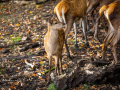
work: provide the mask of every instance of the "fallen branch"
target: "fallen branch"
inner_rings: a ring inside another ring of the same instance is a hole
[[[9,60],[14,60],[12,59],[17,60],[19,60],[32,57],[35,56],[43,56],[45,52],[43,48],[42,51],[41,49],[38,53],[34,53],[30,55],[19,56],[7,57],[0,58],[0,61]]]
[[[65,89],[74,87],[83,82],[92,83],[98,82],[105,83],[109,78],[113,78],[109,76],[113,76],[114,78],[113,73],[117,72],[116,69],[119,70],[120,70],[120,64],[112,65],[108,65],[108,66],[106,65],[97,67],[91,63],[93,62],[89,60],[79,60],[77,63],[77,64],[70,73],[66,74],[68,73],[66,73],[63,75],[58,76],[53,78],[52,81],[56,86],[58,90],[63,90]],[[95,64],[95,61],[94,62]]]
[[[31,42],[29,41],[25,41],[23,42],[18,42],[8,45],[1,45],[0,48],[7,48],[11,46],[17,45],[21,45]]]

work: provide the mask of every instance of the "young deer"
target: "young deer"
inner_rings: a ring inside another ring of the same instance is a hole
[[[90,4],[87,10],[87,13],[92,10],[91,14],[92,13],[93,14],[93,10],[99,5],[100,5],[100,9],[103,5],[108,5],[113,2],[115,1],[119,1],[117,0],[89,0]],[[97,35],[98,33],[98,22],[100,19],[101,18],[103,25],[105,28],[106,34],[108,30],[105,24],[105,18],[101,15],[100,17],[99,13],[95,16],[97,17],[95,23],[94,22],[94,20],[92,20],[94,24],[95,29],[94,37],[97,41],[98,39]],[[93,15],[91,16],[93,17]],[[93,19],[94,18],[92,18],[92,19]]]
[[[83,32],[85,38],[86,44],[88,44],[87,40],[86,31],[87,27],[86,29],[86,13],[87,7],[87,3],[86,1],[88,0],[63,0],[59,3],[58,3],[54,9],[54,12],[57,17],[58,18],[60,22],[64,22],[66,24],[65,33],[65,44],[67,52],[67,56],[70,57],[70,55],[67,44],[67,36],[70,31],[73,24],[74,22],[75,37],[75,45],[77,45],[77,34],[76,21],[80,20],[80,18],[82,18],[82,22]]]
[[[113,64],[116,64],[118,61],[116,51],[116,47],[117,43],[120,39],[120,0],[115,2],[114,2],[108,5],[104,5],[99,11],[100,15],[104,12],[104,16],[105,16],[109,24],[109,30],[107,35],[105,39],[104,40],[103,53],[102,58],[105,59],[105,54],[107,47],[108,44],[111,43],[113,52],[114,59]]]
[[[63,26],[62,23],[53,24],[54,20],[51,20],[48,24],[48,31],[46,35],[45,34],[44,42],[45,50],[47,54],[49,61],[49,77],[47,78],[49,78],[48,82],[50,82],[51,78],[50,78],[52,63],[52,57],[54,54],[55,58],[55,72],[57,75],[57,69],[58,71],[58,76],[60,73],[61,72],[62,74],[62,53],[65,37],[64,29],[61,27]],[[60,72],[59,71],[59,61],[60,63]]]

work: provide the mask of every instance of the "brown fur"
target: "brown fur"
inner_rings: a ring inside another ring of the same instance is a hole
[[[62,11],[61,11],[63,8],[64,14],[68,11],[70,7],[69,6],[66,2],[62,1],[59,3],[58,4],[55,8],[54,11],[55,15],[56,13],[56,9],[60,10],[58,12],[61,17],[62,15]]]
[[[109,7],[105,5],[104,6],[103,5],[99,11],[100,17],[101,15],[101,14]]]
[[[65,39],[65,44],[67,52],[68,57],[70,57],[70,54],[68,48],[67,43],[66,39],[67,41],[67,36],[70,31],[72,27],[73,23],[76,23],[76,21],[80,20],[81,17],[82,19],[84,27],[83,25],[84,28],[83,31],[86,42],[87,44],[86,28],[87,30],[86,25],[86,13],[87,7],[87,3],[86,1],[88,0],[62,0],[61,2],[57,4],[54,10],[54,12],[57,16],[61,23],[62,22],[64,21],[66,25],[65,33],[65,37],[66,41]],[[75,46],[77,43],[76,44],[77,40],[78,39],[76,39],[75,40]],[[75,30],[77,34],[77,31],[75,28]],[[64,10],[64,13],[61,11]],[[75,39],[76,37],[76,36],[75,34]],[[57,13],[58,11],[58,15]],[[74,27],[76,28],[76,26]]]
[[[109,5],[111,3],[115,1],[118,1],[118,0],[89,0],[90,1],[90,6],[88,7],[88,10],[87,10],[88,13],[89,11],[94,10],[96,8],[96,6],[100,5],[100,9],[103,5]],[[99,16],[99,14],[95,16],[97,16],[97,18],[94,25],[95,26],[95,33],[94,33],[94,37],[95,39],[98,40],[98,38],[97,38],[97,33],[98,33],[98,22],[100,20],[100,17],[102,19],[102,22],[105,28],[106,34],[108,30],[105,24],[105,20],[104,20],[104,17],[101,17],[103,14],[101,13],[101,16]],[[105,8],[105,7],[104,7]],[[94,8],[94,9],[93,8]],[[100,11],[101,12],[101,11]],[[93,20],[92,21],[93,21]],[[93,23],[94,23],[94,22]]]
[[[56,14],[56,9],[58,9],[58,12],[61,17],[62,13],[62,8],[64,10],[65,20],[68,25],[69,19],[73,19],[73,21],[77,21],[85,14],[87,9],[87,5],[86,0],[63,0],[59,3],[58,3],[54,9],[54,13]],[[67,30],[65,34],[66,34],[67,37],[67,33],[68,34],[70,30]]]
[[[120,0],[115,2],[114,2],[106,6],[103,6],[100,10],[100,15],[103,11],[105,16],[106,17],[109,24],[109,29],[108,34],[105,39],[104,42],[103,50],[103,54],[102,58],[104,59],[105,58],[105,54],[107,47],[108,44],[111,43],[113,52],[114,60],[113,64],[117,63],[118,61],[116,50],[116,47],[117,43],[120,39],[120,24],[119,26],[120,20],[120,15],[119,17],[120,13]],[[108,8],[103,8],[106,7]]]
[[[65,37],[65,33],[63,27],[62,29],[62,24],[61,23],[55,24],[54,25],[52,21],[51,24],[49,22],[48,27],[48,31],[46,35],[45,34],[44,42],[45,50],[47,54],[49,61],[49,79],[48,83],[50,80],[50,76],[52,64],[52,57],[54,54],[55,58],[55,72],[57,75],[57,69],[58,71],[58,76],[59,74],[59,61],[60,63],[60,68],[61,66],[60,71],[62,74],[62,53]]]
[[[87,7],[86,0],[62,0],[65,2],[70,6],[70,9],[67,11],[65,16],[69,16],[69,15],[73,17],[74,18],[80,18],[76,20],[78,20],[86,13]]]

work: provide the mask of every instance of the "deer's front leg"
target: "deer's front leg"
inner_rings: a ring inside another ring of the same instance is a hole
[[[58,72],[58,76],[59,74],[59,56],[55,56],[55,73],[57,76],[57,70]]]
[[[82,18],[82,26],[83,30],[84,38],[86,42],[86,45],[89,46],[87,39],[86,31],[87,29],[86,16],[85,14]]]
[[[77,48],[77,31],[76,22],[74,22],[74,26],[75,38],[75,45]]]
[[[50,55],[49,57],[48,55],[49,63],[49,69],[48,82],[47,83],[49,84],[51,80],[50,74],[51,74],[52,61],[52,55]]]
[[[95,26],[94,26],[95,27],[94,38],[95,40],[98,40],[98,36],[97,36],[98,35],[98,24],[101,16],[99,15],[99,17],[96,19]],[[99,13],[98,13],[99,14]]]

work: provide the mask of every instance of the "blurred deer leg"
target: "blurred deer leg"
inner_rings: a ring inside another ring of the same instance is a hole
[[[99,16],[96,20],[95,24],[94,28],[95,27],[94,39],[97,40],[98,40],[98,35],[97,37],[98,33],[98,24],[101,16],[99,14]]]
[[[101,19],[103,26],[105,29],[105,33],[107,36],[108,30],[108,29],[105,22],[105,17],[103,16],[102,15]]]
[[[62,75],[62,56],[61,54],[59,60],[60,68],[60,72]]]
[[[76,22],[74,22],[74,26],[75,38],[75,45],[77,48],[77,31]]]
[[[103,59],[105,59],[105,53],[108,45],[114,33],[111,29],[111,32],[109,32],[104,41],[103,51],[102,58]]]
[[[70,31],[73,24],[73,19],[72,18],[70,19],[69,20],[67,23],[65,31],[65,45],[67,53],[68,58],[71,59],[70,54],[67,43],[67,36]]]
[[[120,39],[120,36],[119,35],[120,33],[115,33],[118,35],[115,35],[114,39],[112,39],[112,47],[113,45],[112,49],[114,58],[114,62],[116,62],[114,64],[118,63],[118,60],[116,51],[116,47],[117,43]]]
[[[49,83],[51,79],[50,75],[51,73],[52,61],[52,56],[50,56],[52,55],[48,56],[49,62],[49,72],[48,79],[48,83]]]
[[[79,22],[79,27],[82,28],[82,19],[80,19]]]
[[[59,74],[59,56],[55,56],[55,73],[57,76],[57,70],[58,72],[58,76]]]
[[[84,38],[86,42],[87,47],[89,45],[87,39],[86,31],[87,29],[86,20],[86,16],[85,14],[82,18],[82,24],[83,30]]]

